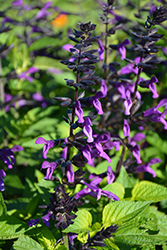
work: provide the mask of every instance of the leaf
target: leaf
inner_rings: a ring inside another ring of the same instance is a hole
[[[0,240],[8,239],[12,239],[17,238],[24,235],[24,234],[28,228],[28,225],[25,223],[14,217],[15,216],[2,215],[0,218]]]
[[[58,60],[43,56],[37,56],[33,65],[33,67],[35,67],[42,70],[47,70],[49,68],[59,68],[60,66],[60,64]]]
[[[37,242],[33,239],[27,236],[22,236],[24,237],[20,237],[17,241],[16,240],[13,246],[13,249],[18,250],[43,250],[43,249],[38,242]]]
[[[5,205],[2,193],[0,191],[0,216],[8,214],[7,213],[6,205]]]
[[[125,191],[124,187],[120,184],[115,182],[116,183],[112,183],[107,185],[103,188],[103,190],[112,192],[113,193],[119,197],[119,199],[123,199],[125,192]]]
[[[132,191],[132,200],[140,200],[156,202],[161,201],[167,198],[167,188],[158,184],[148,181],[142,181],[138,183],[137,183]]]
[[[92,223],[92,216],[87,210],[81,209],[83,210],[79,210],[76,214],[77,216],[74,220],[74,224],[70,225],[64,230],[62,231],[65,233],[74,233],[78,234],[82,232],[86,232],[91,230],[90,227],[90,226]]]
[[[44,249],[45,250],[55,250],[55,247],[56,241],[55,237],[50,230],[46,227],[45,227],[37,237],[38,237],[38,240]]]
[[[104,240],[104,241],[108,247],[111,247],[108,249],[119,250],[119,247],[115,244],[113,239],[112,238],[108,238]]]
[[[42,37],[41,39],[37,40],[30,45],[29,49],[30,51],[37,50],[48,47],[55,46],[57,43],[57,39],[50,37],[46,36],[48,37]]]
[[[117,245],[119,241],[120,242],[124,244],[128,244],[133,245],[133,244],[138,245],[147,244],[156,245],[160,245],[166,243],[167,243],[167,239],[166,236],[154,235],[138,235],[131,233],[129,233],[129,234],[117,236],[114,237],[115,242]]]
[[[129,221],[133,219],[141,213],[149,206],[150,202],[142,202],[124,201],[114,201],[116,202],[112,202],[104,207],[102,218],[102,220],[104,227],[108,227],[112,225],[112,224],[116,224],[120,225]]]
[[[123,166],[121,166],[121,170],[117,179],[116,178],[116,183],[119,183],[123,185],[125,189],[126,188],[133,188],[134,184],[133,185],[134,180],[133,182],[133,177],[130,177],[127,172]]]
[[[152,131],[149,131],[148,135],[146,137],[146,141],[154,147],[158,149],[158,151],[159,151],[166,154],[167,142],[164,137],[163,140],[159,135],[159,134]]]

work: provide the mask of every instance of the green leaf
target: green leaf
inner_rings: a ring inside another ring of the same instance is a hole
[[[125,189],[126,188],[133,188],[134,184],[133,177],[130,177],[124,167],[122,165],[121,170],[117,179],[116,178],[116,183],[119,183],[123,185]]]
[[[57,43],[57,39],[50,37],[46,36],[48,37],[42,37],[41,39],[37,40],[30,45],[29,49],[30,51],[37,50],[48,47],[55,46]]]
[[[162,139],[159,134],[152,131],[149,131],[148,135],[146,137],[146,141],[151,145],[156,148],[157,148],[157,150],[161,152],[166,154],[167,144],[167,140],[164,140],[164,138]]]
[[[14,217],[15,216],[2,215],[0,218],[0,240],[8,239],[12,239],[17,238],[24,235],[24,234],[28,228],[28,225],[25,223]]]
[[[55,247],[56,241],[55,237],[50,230],[46,227],[42,230],[41,231],[41,232],[38,236],[37,234],[38,240],[44,249],[45,250],[55,250]]]
[[[92,223],[92,216],[87,210],[81,209],[83,210],[79,210],[76,214],[77,216],[74,220],[74,224],[70,225],[64,230],[62,231],[65,233],[74,233],[78,234],[82,232],[86,232],[91,230],[90,227],[90,226]]]
[[[163,244],[167,242],[167,240],[166,236],[154,235],[147,235],[149,234],[143,235],[137,235],[134,233],[129,233],[129,234],[117,236],[114,237],[115,243],[119,245],[118,243],[120,242],[124,244],[133,245],[133,244],[137,245],[148,244],[155,245],[159,245]]]
[[[116,224],[120,225],[133,219],[141,213],[149,206],[150,202],[142,202],[124,201],[114,201],[104,207],[102,218],[103,225],[106,227],[108,227],[112,225],[112,224]]]
[[[33,65],[33,67],[35,67],[42,70],[47,70],[49,68],[56,68],[56,69],[60,67],[60,62],[58,60],[43,56],[37,56]]]
[[[38,242],[37,242],[33,239],[27,236],[22,236],[24,237],[20,237],[17,241],[16,240],[13,246],[13,249],[18,250],[43,250],[43,249]]]
[[[0,191],[0,216],[8,214],[7,213],[6,205],[5,205],[2,193]]]
[[[148,181],[142,181],[138,183],[137,183],[132,191],[132,200],[140,200],[156,202],[161,201],[167,198],[167,188],[158,184]]]
[[[109,248],[109,249],[118,250],[119,250],[119,247],[117,246],[112,238],[108,238],[104,240],[104,241]]]
[[[119,197],[119,199],[123,199],[125,192],[125,191],[124,187],[120,184],[115,182],[116,183],[112,183],[107,185],[103,188],[103,190],[112,192],[113,193]]]

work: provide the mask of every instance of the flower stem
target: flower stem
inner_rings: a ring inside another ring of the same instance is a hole
[[[69,250],[69,245],[68,234],[67,233],[63,233],[64,244],[67,248]]]

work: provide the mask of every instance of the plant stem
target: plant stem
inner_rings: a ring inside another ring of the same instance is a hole
[[[67,233],[63,233],[64,244],[67,248],[69,250],[69,243],[68,234]]]
[[[125,152],[125,148],[126,148],[124,144],[123,147],[122,151],[121,156],[118,167],[117,168],[116,173],[119,173],[120,172],[123,161],[124,156]]]

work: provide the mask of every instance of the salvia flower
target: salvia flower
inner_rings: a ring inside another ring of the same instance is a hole
[[[139,86],[146,88],[149,88],[150,90],[153,94],[154,95],[151,97],[156,98],[159,96],[157,92],[156,87],[154,83],[157,83],[158,81],[158,79],[154,76],[149,80],[139,81]]]
[[[19,74],[19,78],[22,79],[30,81],[28,82],[33,82],[34,79],[30,76],[28,75],[34,73],[38,71],[38,69],[34,67],[30,67],[28,70]]]
[[[6,174],[4,170],[2,169],[0,169],[0,190],[2,193],[5,189],[4,183],[3,179],[5,178]]]
[[[98,50],[99,56],[99,60],[104,60],[104,47],[101,40],[98,40],[98,44],[99,46]]]
[[[52,179],[52,175],[54,170],[54,168],[55,170],[58,165],[56,162],[52,162],[50,163],[46,161],[44,161],[41,167],[41,169],[47,169],[46,176],[45,178],[44,176],[45,179],[50,180]]]
[[[87,137],[87,142],[90,143],[94,141],[93,137],[92,136],[92,130],[91,126],[92,124],[90,118],[87,117],[84,122],[83,133],[84,131],[84,133]]]
[[[7,149],[1,149],[0,152],[0,158],[6,165],[7,163],[8,169],[14,168],[13,167],[14,163],[15,165],[14,153],[12,152],[15,152],[23,150],[22,146],[16,145],[14,146],[10,149],[6,148]],[[2,169],[0,169],[0,191],[4,191],[5,189],[3,179],[5,178],[6,174],[4,170]]]
[[[83,115],[83,110],[82,110],[80,101],[76,101],[75,108],[75,114],[77,115],[78,119],[78,123],[83,123],[84,122]]]
[[[37,15],[37,19],[40,19],[51,14],[52,13],[47,11],[47,10],[52,4],[52,2],[50,1],[46,3],[43,8],[42,7],[40,11],[38,11]]]
[[[47,154],[50,148],[54,147],[55,144],[53,140],[45,140],[44,138],[40,137],[36,140],[36,142],[34,143],[39,144],[45,144],[43,148],[43,158],[46,159],[47,158]]]
[[[130,40],[129,39],[125,39],[123,42],[116,45],[111,45],[109,46],[113,49],[119,50],[119,51],[121,55],[121,59],[124,60],[126,57],[126,50],[125,46],[131,44]]]
[[[154,171],[150,166],[154,164],[156,164],[162,161],[158,158],[154,158],[152,159],[146,164],[139,165],[136,169],[136,172],[147,172],[151,174],[153,174],[151,175],[155,178],[156,177],[156,173]]]

